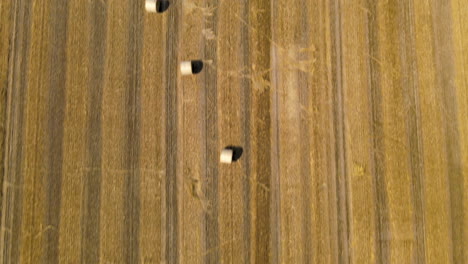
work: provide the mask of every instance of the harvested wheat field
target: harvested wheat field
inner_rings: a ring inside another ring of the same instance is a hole
[[[0,138],[2,165],[0,263],[191,263],[397,263],[468,263],[468,135],[468,3],[464,0],[269,0],[173,0],[165,13],[146,13],[144,0],[16,0],[0,2]],[[226,145],[243,146],[243,157],[231,164],[220,163],[220,151]],[[178,66],[182,61],[200,59],[205,64],[200,74],[182,76]]]

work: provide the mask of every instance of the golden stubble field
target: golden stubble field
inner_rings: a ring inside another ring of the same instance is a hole
[[[174,0],[165,14],[146,14],[143,1],[89,0],[17,0],[0,2],[0,81],[2,153],[2,179],[0,262],[4,263],[468,263],[468,132],[468,7],[463,0],[438,1],[434,0],[389,1],[345,0],[235,0]],[[226,144],[244,147],[242,159],[231,165],[219,164],[219,152]],[[205,69],[198,75],[182,77],[178,70],[180,60],[203,59]]]

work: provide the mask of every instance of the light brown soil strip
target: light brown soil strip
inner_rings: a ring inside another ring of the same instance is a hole
[[[19,133],[25,133],[25,142],[21,157],[16,156],[22,167],[17,167],[22,173],[24,181],[21,181],[24,200],[28,203],[24,206],[12,205],[16,213],[24,215],[25,219],[18,217],[14,222],[16,226],[11,229],[20,232],[18,240],[22,242],[19,254],[21,255],[20,261],[25,262],[37,262],[43,259],[43,254],[42,237],[53,228],[46,229],[44,225],[46,195],[44,191],[43,183],[35,178],[44,179],[47,174],[47,164],[45,164],[46,139],[45,134],[47,121],[46,117],[47,105],[44,101],[47,96],[47,87],[49,82],[48,78],[51,74],[48,70],[47,62],[49,58],[48,47],[48,30],[49,24],[44,15],[47,14],[47,5],[43,4],[41,9],[31,9],[38,12],[33,14],[32,23],[31,49],[26,51],[31,51],[29,59],[25,54],[25,60],[29,60],[30,69],[24,71],[30,73],[32,77],[22,85],[27,85],[28,90],[24,105],[19,107],[25,108],[26,127],[18,129]],[[20,184],[18,181],[14,187],[20,189]],[[37,249],[37,254],[31,253]],[[25,256],[24,252],[30,253]]]
[[[2,187],[6,198],[2,200],[1,240],[2,242],[2,248],[0,254],[1,260],[7,263],[11,262],[14,263],[19,261],[19,245],[14,243],[20,239],[22,219],[21,215],[22,209],[23,192],[18,183],[23,182],[23,176],[20,172],[21,170],[24,134],[24,108],[28,63],[27,58],[30,48],[30,36],[31,20],[29,16],[29,8],[24,1],[16,1],[12,3],[12,22],[11,49],[9,53],[10,58],[8,67],[10,68],[8,79],[8,84],[6,112],[5,158],[4,183]]]
[[[249,4],[249,23],[243,26],[248,30],[249,46],[249,58],[250,90],[244,94],[249,93],[251,110],[249,118],[249,124],[244,127],[250,126],[250,133],[245,133],[248,138],[246,142],[251,141],[245,147],[244,151],[246,152],[244,159],[250,159],[250,168],[250,177],[248,180],[250,187],[250,207],[246,207],[250,212],[250,233],[251,239],[249,253],[251,263],[273,263],[272,257],[277,252],[272,252],[271,235],[277,228],[271,226],[271,213],[270,209],[271,201],[271,141],[270,90],[270,73],[271,69],[270,64],[271,30],[271,6],[270,1],[251,1]]]
[[[451,2],[446,3],[435,1],[432,7],[432,22],[434,29],[435,70],[438,74],[436,76],[438,91],[436,95],[442,100],[442,115],[444,120],[446,157],[449,189],[450,213],[449,217],[451,222],[446,223],[447,225],[451,224],[451,245],[452,263],[463,263],[463,235],[465,227],[463,221],[463,195],[466,191],[463,187],[463,179],[460,138],[458,106],[457,101],[457,89],[455,81],[455,65],[454,61],[455,57],[454,33],[453,26],[454,22],[452,14],[452,8],[458,9],[458,6],[452,6]]]
[[[468,37],[468,6],[462,1],[456,0],[452,2],[451,8],[452,16],[453,35],[454,57],[453,55],[455,73],[454,78],[454,84],[456,87],[456,94],[454,103],[458,108],[457,118],[458,117],[459,142],[460,150],[460,164],[454,164],[454,166],[459,166],[461,173],[459,182],[463,191],[458,193],[458,197],[453,197],[461,202],[460,208],[452,209],[452,218],[462,226],[457,230],[452,226],[452,232],[457,231],[458,235],[453,237],[454,253],[454,263],[468,263],[468,195],[465,190],[468,190],[468,88]]]
[[[86,143],[87,116],[85,107],[88,101],[88,94],[83,91],[83,87],[87,87],[89,80],[88,70],[89,64],[89,32],[88,23],[82,23],[88,20],[88,8],[86,0],[74,0],[69,2],[68,8],[69,16],[65,49],[67,60],[64,89],[66,89],[65,104],[63,124],[64,128],[62,145],[63,149],[61,200],[61,210],[58,230],[67,230],[59,233],[58,244],[58,262],[67,262],[80,263],[82,251],[81,245],[82,225],[81,214],[83,210],[83,199],[84,175]]]
[[[132,110],[129,104],[128,95],[131,85],[128,73],[132,65],[128,65],[129,59],[134,54],[129,54],[129,46],[133,44],[128,37],[133,29],[131,23],[131,15],[129,11],[130,1],[109,1],[106,7],[108,11],[106,45],[105,74],[102,95],[103,100],[102,107],[102,128],[101,133],[102,137],[101,196],[99,229],[100,233],[100,261],[113,263],[120,262],[127,257],[126,252],[128,246],[127,227],[130,223],[124,219],[132,216],[126,215],[126,207],[127,179],[134,173],[128,166],[129,149],[127,149],[129,133],[128,128],[129,114]]]
[[[82,262],[87,263],[94,263],[99,262],[100,256],[100,215],[101,193],[102,161],[102,108],[103,98],[102,98],[105,75],[105,71],[107,51],[106,43],[107,35],[107,23],[108,11],[106,2],[94,1],[88,6],[89,22],[88,22],[91,33],[89,37],[89,72],[89,81],[87,85],[88,102],[86,106],[88,113],[86,135],[86,164],[84,169],[83,210],[81,213],[82,229]]]
[[[273,40],[277,38],[278,34],[274,27],[276,14],[275,12],[278,8],[278,1],[271,1],[270,15],[271,37],[270,53],[271,55],[270,61],[271,67],[271,81],[270,85],[271,93],[270,101],[271,125],[271,149],[270,153],[271,157],[271,202],[270,211],[272,215],[271,222],[271,229],[272,234],[271,238],[272,256],[272,263],[281,263],[282,259],[282,248],[281,244],[282,236],[282,231],[279,227],[282,225],[281,214],[281,203],[280,199],[281,189],[281,182],[280,177],[281,173],[279,164],[280,156],[280,142],[279,138],[280,134],[279,121],[279,112],[280,110],[278,106],[279,102],[279,78],[277,60],[278,62],[278,52],[276,44]]]
[[[251,237],[252,223],[251,195],[251,187],[252,183],[251,164],[251,120],[252,104],[251,106],[252,88],[249,78],[240,78],[238,91],[239,99],[238,104],[233,104],[235,111],[230,115],[240,116],[233,120],[234,132],[236,132],[236,137],[233,142],[242,146],[244,150],[243,156],[239,163],[238,169],[243,171],[235,173],[242,176],[242,180],[236,184],[242,185],[241,189],[242,203],[242,239],[241,248],[246,263],[252,259],[251,245],[253,238]],[[239,58],[239,68],[244,69],[251,74],[249,30],[242,21],[235,27],[238,29],[240,28],[240,38],[242,42],[238,50]],[[239,9],[235,10],[241,13],[236,15],[246,20],[250,25],[250,9],[249,7],[250,1],[241,1]]]
[[[205,213],[204,218],[205,240],[204,244],[206,253],[204,263],[220,263],[220,248],[219,225],[218,221],[219,213],[219,192],[218,188],[219,182],[218,176],[219,168],[219,152],[220,150],[218,124],[218,78],[216,68],[218,61],[218,54],[217,39],[213,41],[205,42],[204,55],[204,59],[211,61],[211,66],[204,67],[205,97],[204,101],[205,107],[205,129],[204,131],[206,139],[205,144],[205,176],[203,190],[206,196],[209,210]],[[205,18],[205,28],[210,28],[215,36],[219,37],[219,33],[222,29],[218,28],[218,0],[206,0],[204,7],[208,12],[209,16]]]
[[[167,11],[164,15],[144,13],[143,51],[142,64],[144,68],[141,75],[142,79],[141,94],[140,163],[140,212],[139,237],[140,263],[161,263],[162,255],[162,219],[164,215],[162,210],[164,185],[161,183],[165,175],[165,102],[165,91],[163,82],[165,53],[166,47],[166,22],[168,14]]]
[[[370,75],[368,95],[370,107],[370,124],[372,144],[371,148],[372,172],[374,183],[373,182],[374,199],[376,199],[376,240],[378,244],[376,260],[384,263],[390,261],[390,242],[391,238],[387,188],[386,183],[385,155],[384,132],[382,125],[383,120],[382,111],[382,78],[380,70],[381,66],[379,62],[380,55],[379,28],[381,21],[378,16],[379,9],[377,3],[370,1],[367,6],[368,12],[368,38],[369,44],[368,49]]]
[[[422,135],[420,117],[420,106],[417,82],[417,73],[415,47],[415,40],[414,9],[413,0],[406,3],[400,3],[398,10],[398,20],[405,26],[400,26],[399,34],[399,38],[401,58],[401,83],[406,101],[403,108],[407,116],[406,121],[407,136],[408,140],[409,162],[411,177],[411,195],[413,219],[413,228],[414,238],[412,259],[413,263],[425,263],[425,245],[424,232],[425,226],[424,211],[424,198],[423,185],[424,177],[422,154]]]
[[[311,229],[308,235],[311,241],[307,249],[310,253],[311,263],[322,263],[337,262],[337,237],[335,231],[336,215],[335,200],[336,192],[332,187],[336,178],[336,170],[335,143],[332,131],[333,127],[333,110],[336,106],[332,103],[335,77],[332,73],[332,51],[333,45],[331,35],[331,21],[335,21],[331,12],[332,2],[324,2],[320,4],[308,4],[308,17],[316,18],[316,22],[310,23],[308,36],[310,43],[304,53],[308,54],[307,63],[303,65],[310,75],[307,86],[310,91],[307,107],[300,106],[300,113],[302,121],[309,123],[309,132],[303,137],[310,137],[309,143],[310,157],[302,162],[310,164],[310,185],[308,190],[311,194],[311,212],[305,215],[311,218]]]
[[[349,200],[351,216],[350,227],[350,263],[381,262],[379,242],[380,235],[377,226],[377,211],[374,187],[374,177],[372,155],[373,149],[371,113],[370,80],[371,74],[369,64],[369,38],[367,0],[361,1],[344,1],[342,7],[342,41],[343,65],[347,65],[343,69],[343,82],[345,102],[344,107],[346,114],[346,150],[348,148],[346,164],[349,175],[349,181],[348,185],[350,190]]]
[[[49,20],[50,33],[48,41],[49,57],[49,81],[44,83],[48,86],[47,104],[48,118],[46,131],[48,138],[45,152],[49,154],[46,158],[46,167],[48,171],[45,181],[46,200],[44,224],[45,228],[51,228],[44,232],[43,241],[45,249],[43,257],[44,263],[57,263],[59,255],[58,248],[59,242],[61,199],[63,150],[65,106],[66,74],[68,59],[66,51],[67,36],[68,10],[68,3],[60,3],[60,1],[52,1],[50,11],[50,15],[46,16]]]
[[[209,180],[204,175],[206,151],[205,138],[205,85],[204,78],[207,68],[213,65],[205,64],[201,73],[193,76],[180,76],[180,85],[183,91],[182,98],[182,106],[183,131],[182,148],[183,176],[180,184],[182,190],[180,194],[181,204],[181,233],[183,238],[181,242],[181,263],[203,263],[206,255],[211,254],[216,248],[205,248],[204,216],[210,209],[210,205],[203,190],[203,185]],[[204,60],[203,54],[206,42],[214,41],[214,37],[207,33],[212,29],[206,28],[203,21],[210,19],[210,15],[201,1],[185,1],[182,5],[183,16],[179,22],[182,26],[180,39],[181,47],[178,53],[181,61],[196,59]]]
[[[408,74],[402,70],[402,63],[401,48],[405,43],[400,42],[400,36],[402,28],[396,21],[402,21],[398,3],[392,4],[385,7],[377,6],[377,17],[379,28],[377,36],[378,46],[378,53],[374,56],[380,76],[381,119],[373,124],[381,130],[375,135],[381,139],[383,154],[378,148],[378,153],[381,157],[385,182],[389,227],[388,237],[382,237],[383,243],[390,245],[390,262],[396,262],[400,263],[410,261],[413,255],[414,242],[413,206],[411,191],[412,177],[411,173],[409,144],[407,130],[407,116],[405,108],[407,97],[404,86],[409,85],[404,82],[402,76]]]
[[[49,166],[47,162],[48,140],[48,117],[48,99],[51,73],[50,68],[51,53],[49,47],[51,22],[48,18],[51,11],[50,5],[45,2],[40,2],[32,8],[28,6],[31,17],[31,27],[30,52],[26,58],[29,65],[28,70],[27,87],[25,104],[21,107],[25,108],[25,123],[24,130],[20,129],[25,135],[22,154],[21,168],[24,172],[23,177],[23,203],[21,209],[22,222],[19,226],[21,234],[19,238],[20,244],[19,259],[20,263],[41,263],[45,258],[44,236],[50,231],[54,232],[53,227],[45,227],[47,199],[46,186]]]
[[[218,119],[219,143],[217,152],[226,145],[245,146],[244,132],[248,131],[245,126],[246,115],[250,111],[249,105],[242,101],[246,99],[245,90],[245,81],[243,76],[248,70],[245,55],[248,51],[248,41],[242,37],[248,37],[242,33],[245,28],[243,21],[248,21],[247,1],[219,1],[218,12],[218,32],[217,39],[218,57],[217,62]],[[229,165],[221,164],[219,170],[219,231],[220,263],[244,262],[248,261],[250,237],[245,234],[249,233],[245,215],[248,205],[245,194],[249,189],[245,182],[249,180],[249,176],[246,172],[246,161],[248,149],[244,149],[244,156],[236,163]]]
[[[425,230],[426,262],[448,263],[452,262],[452,252],[450,218],[450,199],[447,164],[446,138],[445,131],[443,101],[441,94],[444,88],[439,86],[437,82],[438,68],[434,56],[438,51],[434,45],[434,31],[432,17],[433,8],[430,2],[414,1],[416,36],[416,47],[418,74],[418,90],[420,99],[422,140],[424,175],[424,206]]]
[[[125,133],[127,134],[126,143],[125,167],[130,170],[125,183],[126,187],[124,195],[124,213],[126,217],[124,234],[125,234],[124,246],[125,256],[124,258],[127,263],[136,263],[140,262],[139,251],[139,247],[140,199],[140,181],[141,173],[139,167],[141,148],[140,144],[141,108],[141,92],[142,56],[143,20],[142,18],[144,10],[141,5],[136,4],[132,1],[129,1],[127,8],[129,14],[127,58],[127,63],[128,88],[125,96],[127,111]]]
[[[312,242],[314,237],[312,231],[312,219],[311,215],[312,205],[311,206],[312,197],[311,188],[313,183],[312,166],[310,162],[312,156],[311,151],[311,129],[313,126],[313,122],[306,113],[312,110],[311,100],[312,94],[312,80],[315,69],[315,48],[310,37],[300,37],[294,45],[300,50],[295,50],[289,55],[290,65],[297,67],[298,73],[297,72],[298,91],[297,106],[299,109],[299,125],[297,128],[299,131],[300,144],[296,146],[300,156],[299,160],[300,164],[299,168],[301,177],[302,209],[303,218],[301,222],[302,235],[304,243],[302,246],[303,259],[305,263],[312,263],[313,251],[311,250]],[[302,8],[299,14],[297,31],[302,32],[307,32],[311,35],[311,30],[313,26],[310,21],[311,11],[308,4],[306,8]]]
[[[0,221],[1,223],[2,216],[3,186],[4,174],[5,172],[4,167],[5,149],[6,125],[7,93],[9,80],[9,76],[11,71],[10,65],[11,51],[13,32],[12,33],[14,14],[14,6],[13,1],[0,2],[0,37],[3,41],[0,42],[0,119]]]
[[[335,223],[332,227],[332,236],[336,236],[336,240],[332,240],[332,252],[336,252],[334,255],[339,263],[348,263],[350,259],[349,246],[349,214],[348,189],[349,177],[346,165],[347,154],[345,132],[345,121],[346,117],[344,105],[345,99],[344,97],[345,89],[343,85],[343,71],[345,66],[343,65],[342,26],[342,1],[333,1],[330,5],[330,30],[332,57],[332,65],[331,69],[332,79],[332,102],[334,106],[332,110],[333,116],[333,134],[335,138],[332,155],[334,155],[333,164],[335,170],[333,175],[336,179],[330,179],[330,203],[332,212],[330,222]]]
[[[180,28],[179,21],[181,17],[181,2],[177,1],[171,2],[172,7],[168,14],[166,38],[167,39],[166,60],[164,66],[166,70],[165,74],[166,102],[166,134],[166,155],[165,201],[165,237],[164,260],[168,263],[179,263],[181,239],[180,226],[180,199],[179,194],[182,189],[181,174],[182,160],[180,160],[182,148],[181,144],[181,137],[183,134],[181,127],[180,108],[179,103],[181,102],[180,93],[181,90],[178,83],[178,54],[180,39]]]
[[[303,32],[310,31],[310,26],[307,22],[308,10],[302,7],[306,4],[302,1],[291,1],[287,7],[273,5],[272,10],[274,19],[272,24],[273,36],[273,50],[276,67],[273,74],[277,78],[275,83],[277,91],[277,109],[279,133],[279,159],[279,180],[280,218],[281,224],[276,228],[280,228],[281,236],[281,251],[280,262],[293,263],[304,263],[310,261],[311,226],[310,187],[311,167],[309,161],[310,153],[308,139],[302,138],[303,134],[309,139],[310,128],[308,121],[303,118],[302,113],[303,109],[307,109],[309,105],[309,88],[307,84],[313,70],[313,49],[310,45],[308,37],[303,37]],[[291,22],[291,17],[305,18],[305,20],[298,19]]]

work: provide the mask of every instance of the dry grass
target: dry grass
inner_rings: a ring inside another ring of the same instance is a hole
[[[12,41],[0,43],[0,124],[8,123],[5,164],[8,199],[3,200],[0,258],[7,263],[61,262],[68,263],[468,263],[468,196],[463,194],[468,184],[468,98],[466,69],[468,65],[468,10],[461,0],[441,1],[420,0],[376,2],[364,0],[305,1],[291,0],[285,8],[282,1],[176,0],[165,14],[144,13],[143,4],[135,5],[134,1],[100,1],[72,0],[61,6],[55,1],[36,0],[32,6],[28,1],[16,0],[13,11],[9,3],[0,3],[1,37]],[[218,153],[226,145],[244,146],[243,158],[231,165],[219,164]],[[178,61],[200,59],[206,63],[202,72],[195,76],[179,76]],[[16,13],[16,30],[8,31],[13,24],[9,12]],[[8,51],[12,49],[15,60],[8,64]],[[5,138],[3,124],[0,128],[1,141]],[[9,104],[6,108],[5,92],[8,88]]]

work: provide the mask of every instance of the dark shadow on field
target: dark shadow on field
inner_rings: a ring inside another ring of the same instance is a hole
[[[229,145],[224,149],[228,149],[233,150],[233,156],[232,161],[235,162],[238,160],[239,160],[243,153],[243,149],[242,147]]]
[[[156,9],[158,13],[161,13],[165,11],[169,8],[170,4],[171,3],[167,0],[158,0],[156,4]]]
[[[192,72],[193,74],[197,74],[201,72],[203,68],[203,62],[199,60],[193,60],[192,62],[191,60]]]

